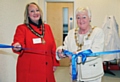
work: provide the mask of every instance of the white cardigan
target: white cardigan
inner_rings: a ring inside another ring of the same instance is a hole
[[[104,33],[102,29],[98,27],[95,27],[95,28],[91,34],[88,40],[85,39],[87,36],[87,34],[84,38],[84,44],[85,43],[82,48],[82,52],[84,50],[90,49],[94,52],[96,52],[103,51],[104,45]],[[67,36],[66,37],[64,42],[64,46],[61,46],[57,48],[57,50],[60,49],[64,49],[68,50],[72,52],[76,52],[78,47],[77,47],[74,36],[75,30],[75,28],[73,28],[73,29],[69,31]],[[87,57],[87,61],[88,60],[95,58],[96,57]],[[57,54],[56,57],[59,61],[60,59]],[[79,60],[81,63],[81,58]]]
[[[77,65],[77,69],[79,69],[78,72],[77,79],[78,81],[82,80],[80,81],[85,81],[94,80],[100,78],[104,75],[102,61],[100,57],[97,56],[97,57],[91,57],[87,57],[86,61],[84,65],[80,64]],[[95,27],[90,36],[88,40],[86,39],[87,35],[84,36],[84,45],[82,46],[82,50],[85,50],[90,49],[94,52],[98,52],[103,51],[104,47],[104,33],[102,29],[97,27]],[[77,52],[78,47],[76,46],[75,37],[74,39],[75,28],[71,30],[70,30],[68,34],[65,39],[64,44],[64,46],[61,46],[57,48],[57,50],[60,49],[64,49],[68,50],[72,52]],[[81,57],[78,57],[78,63],[81,63]],[[57,54],[56,57],[59,61],[60,59]],[[97,66],[93,67],[94,63]],[[97,59],[97,58],[100,59],[100,61],[95,59]],[[91,60],[93,61],[90,61]],[[97,61],[94,61],[95,60]]]

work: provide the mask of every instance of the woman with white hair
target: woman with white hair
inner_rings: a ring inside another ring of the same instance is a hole
[[[90,24],[91,20],[91,13],[89,9],[90,8],[83,7],[85,8],[77,8],[76,13],[76,15],[77,27],[72,29],[68,32],[68,34],[65,39],[64,44],[63,46],[58,47],[56,52],[57,52],[56,58],[59,60],[65,57],[66,57],[66,55],[62,53],[64,49],[74,53],[76,53],[89,49],[94,53],[95,52],[103,51],[104,45],[104,33],[102,29],[98,27],[94,26],[93,26]],[[76,71],[77,69],[77,79],[71,81],[77,82],[75,81],[80,82],[101,82],[101,79],[104,74],[103,69],[102,60],[100,56],[96,56],[98,57],[87,57],[86,62],[83,64],[82,65],[81,57],[78,57],[78,61],[76,62],[77,64]],[[69,57],[71,61],[71,57],[69,55]]]
[[[56,49],[56,45],[54,39],[50,26],[48,24],[44,24],[42,20],[42,11],[36,3],[32,2],[32,3],[27,4],[25,11],[25,15],[24,24],[22,24],[18,25],[15,33],[14,38],[12,45],[14,46],[13,51],[15,53],[19,54],[17,62],[17,81],[15,82],[55,82],[54,73],[56,66],[59,66],[59,62],[56,59],[55,53]]]

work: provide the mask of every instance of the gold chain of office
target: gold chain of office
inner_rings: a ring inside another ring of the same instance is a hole
[[[81,50],[83,45],[84,45],[84,42],[80,44],[78,40],[78,34],[79,28],[78,26],[75,30],[74,36],[76,44],[78,47],[77,51],[80,51]],[[86,40],[89,39],[90,36],[92,32],[95,27],[94,26],[87,36]]]
[[[33,29],[30,25],[31,24],[26,24],[28,28],[29,28],[32,33],[41,38],[42,43],[44,44],[45,42],[44,38],[43,38],[45,33],[44,24],[42,24],[42,34],[40,34]]]

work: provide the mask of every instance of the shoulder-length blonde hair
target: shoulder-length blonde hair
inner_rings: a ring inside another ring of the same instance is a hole
[[[29,8],[30,4],[33,4],[37,6],[39,11],[40,11],[40,18],[43,24],[42,17],[43,19],[43,13],[41,9],[35,2],[30,2],[32,3],[27,4],[25,9],[24,16],[24,24],[29,24],[28,15],[28,6]]]

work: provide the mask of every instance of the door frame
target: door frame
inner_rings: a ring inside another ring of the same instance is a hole
[[[44,15],[45,13],[44,18],[44,22],[47,23],[47,13],[46,8],[47,10],[46,6],[47,8],[47,2],[73,2],[74,6],[74,13],[73,11],[74,18],[73,16],[74,20],[74,26],[75,28],[75,23],[76,19],[75,14],[75,0],[44,0]]]

